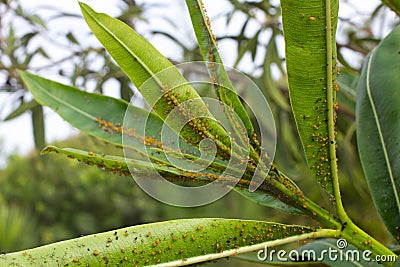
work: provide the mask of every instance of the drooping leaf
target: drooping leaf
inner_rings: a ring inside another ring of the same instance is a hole
[[[360,158],[369,187],[376,207],[385,224],[393,236],[400,242],[400,153],[399,149],[400,141],[400,81],[399,77],[400,65],[400,27],[398,26],[382,41],[376,49],[372,51],[364,63],[357,89],[356,116],[357,139]]]
[[[258,38],[259,36],[262,31],[262,29],[261,29],[257,31],[252,38],[247,39],[243,40],[240,42],[238,42],[238,55],[236,60],[234,64],[235,69],[236,68],[242,59],[244,55],[248,52],[250,52],[252,57],[253,62],[255,60],[256,52],[257,52]]]
[[[210,169],[206,169],[196,172],[191,172],[183,170],[179,167],[169,166],[162,162],[152,162],[111,155],[106,155],[99,153],[95,153],[91,151],[87,151],[71,148],[60,148],[53,146],[48,146],[40,153],[43,155],[52,152],[59,153],[69,158],[77,160],[86,164],[96,166],[102,169],[113,172],[115,174],[130,176],[149,179],[155,179],[159,178],[159,175],[171,182],[190,182],[199,185],[205,184],[209,182],[217,181],[221,184],[227,184],[231,183],[231,178]],[[186,169],[191,165],[187,164]]]
[[[21,42],[21,46],[26,47],[27,47],[31,40],[33,40],[33,37],[37,36],[39,32],[37,31],[32,31],[34,32],[29,32],[24,35],[20,38]]]
[[[35,14],[33,15],[25,17],[31,22],[31,23],[35,25],[35,24],[41,26],[42,28],[47,30],[47,26],[46,24],[41,17]]]
[[[157,266],[163,264],[163,266],[179,266],[214,260],[250,251],[262,249],[266,246],[272,246],[276,244],[282,244],[297,240],[299,236],[304,238],[315,234],[311,228],[299,226],[265,222],[229,219],[186,219],[141,225],[125,228],[65,241],[24,251],[0,255],[0,265],[33,266],[72,266],[76,265],[89,266]]]
[[[334,123],[335,119],[334,109],[337,105],[335,97],[336,81],[336,54],[335,37],[338,14],[338,0],[332,0],[322,1],[318,0],[301,1],[293,0],[282,0],[281,4],[285,43],[287,69],[291,104],[310,170],[324,189],[333,197],[332,175],[336,170],[336,159]]]
[[[48,146],[42,151],[42,155],[54,152],[59,153],[72,159],[75,159],[86,164],[96,166],[100,168],[117,174],[131,176],[130,171],[135,170],[132,175],[141,177],[156,178],[156,172],[169,181],[174,182],[184,181],[191,182],[195,182],[199,184],[218,180],[222,183],[224,183],[224,177],[219,175],[218,168],[206,169],[196,173],[189,173],[171,166],[166,166],[154,163],[110,155],[104,155],[100,153],[96,153],[91,151],[86,151],[70,148],[60,148],[53,146]],[[245,186],[239,183],[234,189],[237,192],[243,196],[261,205],[269,207],[286,212],[299,215],[304,213],[303,211],[289,206],[275,197],[268,195],[266,191],[260,190],[250,193]],[[222,166],[222,172],[226,167]]]

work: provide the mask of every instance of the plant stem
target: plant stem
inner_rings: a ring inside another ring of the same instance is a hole
[[[333,229],[340,230],[342,227],[341,221],[328,211],[324,209],[314,202],[308,198],[304,196],[303,192],[299,190],[294,190],[284,184],[278,180],[269,178],[269,181],[272,185],[285,195],[287,196],[289,200],[287,204],[291,205],[303,211],[311,217],[318,221],[325,227]],[[277,174],[285,179],[289,180],[289,178],[284,174],[278,171]]]
[[[378,241],[373,238],[356,225],[350,220],[343,230],[341,232],[341,237],[345,239],[350,243],[357,247],[359,249],[363,251],[369,250],[373,256],[387,256],[391,257],[391,261],[379,262],[386,266],[392,266],[398,257],[395,253]]]

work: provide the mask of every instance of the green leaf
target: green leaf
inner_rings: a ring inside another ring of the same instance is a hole
[[[337,77],[337,81],[339,86],[339,90],[337,93],[337,98],[340,105],[340,111],[346,114],[350,115],[355,118],[355,110],[356,94],[356,90],[359,79],[359,74],[347,68],[342,68],[339,75]]]
[[[21,115],[27,111],[30,110],[39,105],[35,100],[31,100],[33,101],[26,102],[22,102],[20,106],[10,113],[4,120],[5,121],[7,121],[15,118]]]
[[[400,155],[399,147],[400,141],[400,81],[399,77],[400,65],[400,27],[398,26],[382,41],[376,49],[372,51],[364,63],[359,83],[357,89],[356,116],[356,122],[358,146],[361,161],[368,184],[375,204],[385,224],[393,236],[400,242]]]
[[[152,179],[158,178],[157,174],[161,175],[162,177],[171,182],[193,182],[199,185],[217,180],[221,183],[228,183],[231,181],[228,177],[224,176],[217,172],[212,171],[211,168],[202,170],[199,172],[188,172],[166,164],[162,162],[158,163],[154,162],[144,161],[117,156],[107,155],[71,148],[60,148],[53,146],[48,146],[40,153],[43,155],[53,152],[59,153],[69,158],[77,160],[86,164],[96,166],[102,169],[113,172],[115,174],[131,176]],[[184,167],[189,168],[188,164]]]
[[[291,104],[310,170],[322,187],[333,197],[333,175],[336,171],[336,159],[334,123],[335,117],[334,113],[336,81],[336,61],[335,37],[338,14],[338,0],[321,1],[317,0],[300,1],[296,0],[281,0],[286,56],[286,60]]]
[[[175,116],[170,116],[167,124],[186,140],[192,144],[196,145],[203,139],[208,137],[216,140],[215,136],[220,136],[218,146],[223,150],[230,146],[230,139],[227,135],[222,126],[217,123],[196,91],[186,80],[181,74],[178,69],[146,40],[124,23],[103,13],[97,13],[86,4],[80,3],[81,9],[86,21],[93,32],[106,49],[139,90],[149,105],[161,118],[166,119],[172,110],[184,103],[191,106]],[[186,117],[193,118],[201,118],[196,121],[208,126],[204,134],[205,129],[199,128],[198,124],[185,123],[181,130],[182,121],[186,121]]]
[[[21,42],[21,46],[25,47],[29,46],[28,45],[34,37],[38,35],[39,32],[37,31],[32,31],[34,32],[29,32],[24,35],[20,38]]]
[[[60,242],[37,248],[24,251],[0,255],[0,265],[37,266],[73,266],[77,265],[88,266],[153,266],[167,262],[169,266],[186,265],[223,258],[245,252],[262,249],[266,246],[291,242],[314,235],[313,229],[306,227],[265,222],[229,219],[206,219],[191,219],[170,221],[134,226]]]
[[[102,154],[70,148],[60,148],[53,146],[48,146],[40,153],[43,155],[53,152],[59,153],[72,159],[75,159],[86,164],[96,166],[100,168],[117,174],[130,176],[130,170],[135,169],[135,172],[131,174],[143,178],[155,178],[155,170],[163,177],[172,182],[180,181],[195,182],[198,184],[219,180],[222,184],[224,181],[224,177],[220,175],[219,171],[223,172],[226,166],[222,165],[222,169],[217,168],[211,168],[205,169],[200,172],[196,172],[196,175],[181,170],[174,167],[161,165],[156,163],[151,163],[147,161],[143,161],[115,156]],[[243,196],[261,205],[298,215],[303,214],[305,212],[289,206],[273,196],[267,195],[267,192],[260,190],[250,193],[247,188],[239,183],[237,187],[233,189]],[[211,174],[213,176],[207,176],[207,174]]]
[[[203,59],[206,61],[209,74],[213,83],[220,85],[215,87],[217,96],[224,103],[231,107],[239,117],[245,128],[250,139],[252,140],[254,135],[254,129],[252,124],[238,96],[235,92],[234,88],[223,65],[222,59],[219,54],[215,36],[214,36],[210,27],[210,23],[209,19],[205,13],[203,5],[200,0],[187,0],[186,2],[191,17],[192,23]],[[235,121],[238,119],[232,114],[228,114],[228,115],[233,127],[237,128]],[[234,129],[240,132],[243,129]]]
[[[208,72],[215,89],[216,93],[218,99],[231,108],[224,110],[236,135],[242,144],[251,144],[246,149],[250,148],[250,158],[257,167],[268,173],[269,168],[271,163],[269,162],[268,155],[261,151],[261,147],[256,137],[252,123],[233,86],[225,69],[221,58],[219,54],[216,39],[211,30],[210,21],[205,12],[203,4],[201,0],[186,0],[195,33],[202,56],[207,65]],[[249,188],[250,191],[254,191],[261,184],[265,177],[255,175]],[[253,43],[257,41],[259,31],[253,39]]]
[[[78,44],[79,46],[79,44],[78,40],[77,40],[72,32],[70,32],[66,34],[66,38],[72,43],[74,44]]]
[[[135,171],[134,175],[146,176],[151,173],[155,170],[159,172],[163,177],[168,178],[174,178],[185,175],[185,173],[175,168],[165,166],[155,163],[148,162],[132,159],[127,159],[123,157],[109,155],[97,154],[91,151],[85,151],[77,149],[69,148],[60,148],[53,146],[48,146],[40,152],[43,155],[53,152],[59,153],[64,155],[71,159],[75,159],[79,161],[89,165],[93,165],[105,170],[113,172],[115,174],[121,174],[131,176],[129,166],[135,167]]]
[[[145,127],[147,121],[147,137],[159,140],[160,130],[163,124],[162,120],[154,114],[140,108],[134,106],[130,106],[127,102],[98,94],[85,92],[73,87],[64,85],[23,71],[18,72],[37,102],[42,105],[50,107],[73,126],[96,137],[118,146],[122,148],[122,127],[124,120],[125,111],[131,112],[132,123],[134,123],[140,128]],[[144,136],[131,136],[129,144],[129,148],[133,149],[138,152],[138,155],[160,158],[160,156],[149,148],[156,146],[155,141],[145,150],[143,145]],[[134,132],[133,128],[130,132]]]
[[[47,26],[46,24],[40,16],[36,15],[31,15],[26,17],[31,23],[35,25],[35,24],[40,26],[44,29],[47,30]]]
[[[31,115],[33,131],[34,141],[36,148],[40,149],[44,148],[46,144],[45,141],[45,129],[43,111],[43,107],[39,105],[36,105],[36,106],[32,108],[32,117]]]
[[[131,28],[121,21],[102,13],[98,13],[84,3],[80,3],[82,12],[87,23],[95,35],[118,64],[131,80],[138,89],[151,77],[160,72],[173,66],[173,64],[167,59],[146,40],[138,34]],[[151,97],[156,97],[160,95],[152,96],[148,96],[150,92],[141,92],[150,104],[155,101],[149,101]],[[182,79],[181,75],[176,76]]]

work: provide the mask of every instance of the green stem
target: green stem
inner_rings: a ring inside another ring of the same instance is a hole
[[[294,190],[290,187],[286,186],[279,181],[275,179],[269,179],[270,183],[282,193],[287,196],[289,200],[287,204],[291,205],[305,212],[305,213],[319,222],[324,226],[333,229],[340,230],[342,227],[342,223],[332,214],[328,211],[324,209],[314,202],[308,198],[304,196],[304,194],[299,190]],[[285,179],[290,180],[283,173],[279,172],[278,174]]]
[[[384,255],[387,259],[388,255],[390,258],[389,260],[384,262],[379,262],[386,266],[392,266],[398,257],[395,253],[378,241],[373,238],[356,225],[350,220],[345,227],[341,232],[341,237],[345,239],[350,243],[357,247],[359,249],[363,251],[367,250],[371,251],[372,256],[369,257],[372,259],[377,256],[379,257]]]

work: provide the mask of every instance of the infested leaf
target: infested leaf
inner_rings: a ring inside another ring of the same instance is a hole
[[[201,110],[205,112],[201,116],[201,120],[209,124],[206,136],[198,135],[199,129],[187,123],[178,134],[192,144],[197,145],[203,139],[207,137],[215,139],[215,136],[220,136],[222,150],[230,146],[230,139],[222,127],[215,121],[196,91],[186,80],[181,74],[177,68],[146,40],[124,23],[103,13],[97,13],[86,4],[80,3],[82,11],[87,22],[95,35],[118,64],[124,71],[141,93],[149,105],[164,121],[173,109],[182,104],[191,101],[191,109],[186,109],[185,112],[189,113]],[[166,122],[173,130],[175,125],[180,125],[180,121],[185,120],[183,113],[178,116],[172,117]],[[150,82],[154,86],[148,86]],[[147,86],[142,87],[147,82]],[[194,114],[189,114],[189,118]]]
[[[231,108],[224,110],[236,135],[240,140],[240,144],[249,144],[245,147],[250,149],[249,153],[250,158],[257,167],[256,173],[260,171],[267,174],[272,164],[267,154],[261,147],[259,142],[256,137],[255,131],[250,119],[235,89],[230,80],[218,51],[218,47],[215,36],[212,32],[209,18],[207,16],[203,4],[201,0],[187,0],[186,2],[191,17],[192,23],[196,36],[203,59],[206,63],[208,72],[212,83],[214,84],[214,88],[218,99]],[[255,175],[249,188],[250,191],[254,192],[266,177]],[[253,41],[257,42],[258,36],[257,33]]]
[[[334,123],[337,106],[336,99],[336,48],[335,38],[338,15],[338,0],[323,2],[330,4],[330,9],[318,0],[303,1],[289,0],[281,0],[281,6],[285,41],[286,59],[290,97],[292,108],[309,167],[313,175],[324,189],[328,192],[333,200],[333,182],[332,174],[336,172],[336,157]]]
[[[129,105],[127,102],[98,94],[85,92],[73,87],[64,85],[23,71],[18,71],[21,77],[33,95],[36,101],[42,105],[50,107],[73,126],[81,130],[115,145],[122,147],[122,135],[124,115]],[[132,117],[137,124],[141,126],[145,125],[143,121],[147,117],[148,132],[149,138],[159,136],[157,129],[161,129],[163,122],[159,117],[143,109],[132,106],[129,110],[134,113]],[[145,136],[138,136],[135,139],[133,135],[130,144],[132,149],[137,152],[136,154],[138,158],[145,156],[155,156],[162,160],[162,157],[150,150],[142,146]]]
[[[209,218],[177,220],[134,226],[60,242],[45,246],[20,252],[5,254],[0,254],[0,265],[37,266],[52,266],[56,265],[67,266],[81,265],[86,266],[155,266],[159,264],[165,264],[165,266],[180,266],[193,264],[201,262],[214,260],[278,244],[287,243],[297,238],[311,236],[315,234],[312,228],[294,225],[289,225],[267,222],[245,220]]]

